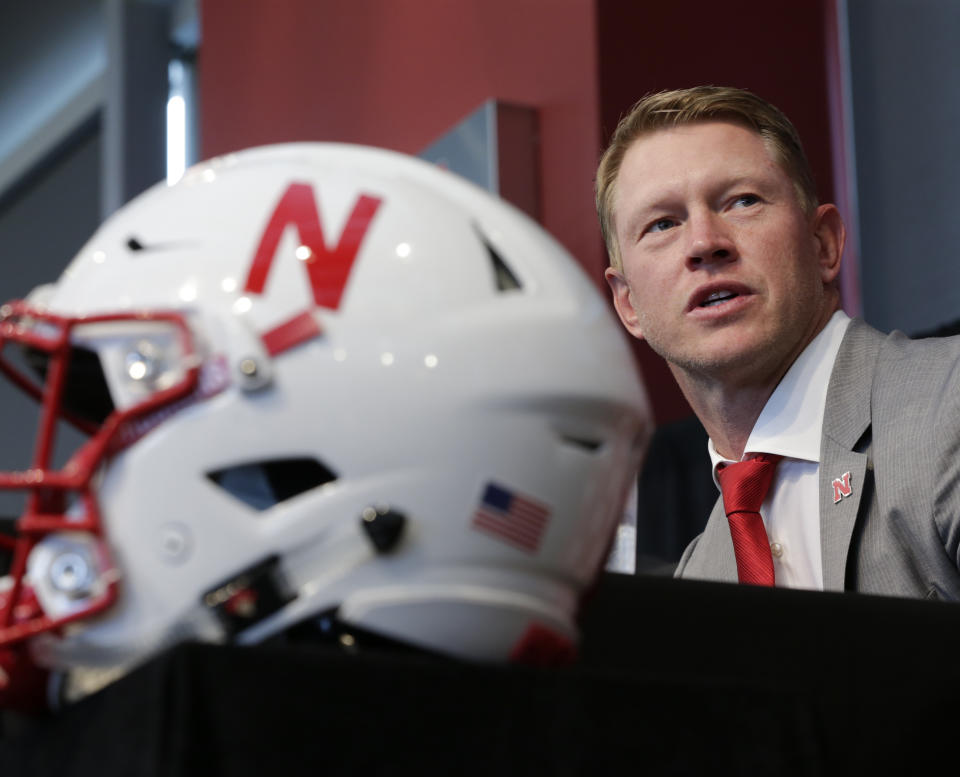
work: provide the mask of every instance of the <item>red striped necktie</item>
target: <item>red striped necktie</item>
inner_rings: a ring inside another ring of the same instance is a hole
[[[735,552],[739,582],[748,584],[773,586],[775,581],[773,561],[768,538],[759,511],[771,484],[776,468],[783,456],[768,454],[760,454],[753,458],[720,467],[717,473]]]

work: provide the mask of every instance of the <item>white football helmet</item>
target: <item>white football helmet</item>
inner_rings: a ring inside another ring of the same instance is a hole
[[[182,639],[254,643],[303,623],[365,630],[406,644],[473,660],[522,660],[566,651],[575,643],[577,600],[601,568],[651,430],[651,413],[629,349],[604,299],[564,249],[522,213],[452,174],[395,152],[335,144],[288,144],[245,151],[197,165],[176,186],[156,185],[106,221],[55,283],[0,309],[2,371],[43,404],[32,468],[0,475],[0,489],[26,491],[26,507],[7,543],[13,560],[0,590],[0,679],[12,690],[18,674],[35,665],[61,672],[122,671]],[[58,419],[65,419],[87,435],[79,449],[54,463]]]

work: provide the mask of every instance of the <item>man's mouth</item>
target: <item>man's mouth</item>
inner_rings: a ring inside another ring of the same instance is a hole
[[[740,295],[736,292],[727,290],[714,291],[706,297],[698,306],[703,308],[712,307]]]
[[[718,282],[703,286],[696,290],[691,296],[688,303],[687,311],[706,310],[723,306],[741,298],[752,296],[753,290],[747,285],[732,281]]]

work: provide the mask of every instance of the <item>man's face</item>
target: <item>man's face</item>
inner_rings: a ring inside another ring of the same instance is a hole
[[[609,268],[607,276],[621,320],[632,334],[645,340],[677,370],[737,382],[779,377],[829,318],[837,298],[824,287],[839,271],[839,249],[835,258],[830,250],[842,246],[842,226],[833,206],[824,205],[808,216],[801,208],[795,188],[757,133],[735,123],[711,121],[657,131],[639,138],[626,152],[617,178],[614,198],[615,228],[623,264],[622,274]]]

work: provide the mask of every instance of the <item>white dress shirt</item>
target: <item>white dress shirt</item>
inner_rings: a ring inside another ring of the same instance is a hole
[[[777,469],[774,481],[761,509],[773,556],[776,586],[823,590],[823,574],[821,558],[819,509],[819,459],[826,394],[836,356],[850,320],[842,311],[836,311],[824,328],[808,345],[783,377],[764,407],[746,443],[743,460],[757,453],[779,454],[784,457]],[[710,439],[708,449],[713,466],[714,482],[719,486],[716,476],[718,464],[731,462],[718,454]]]

